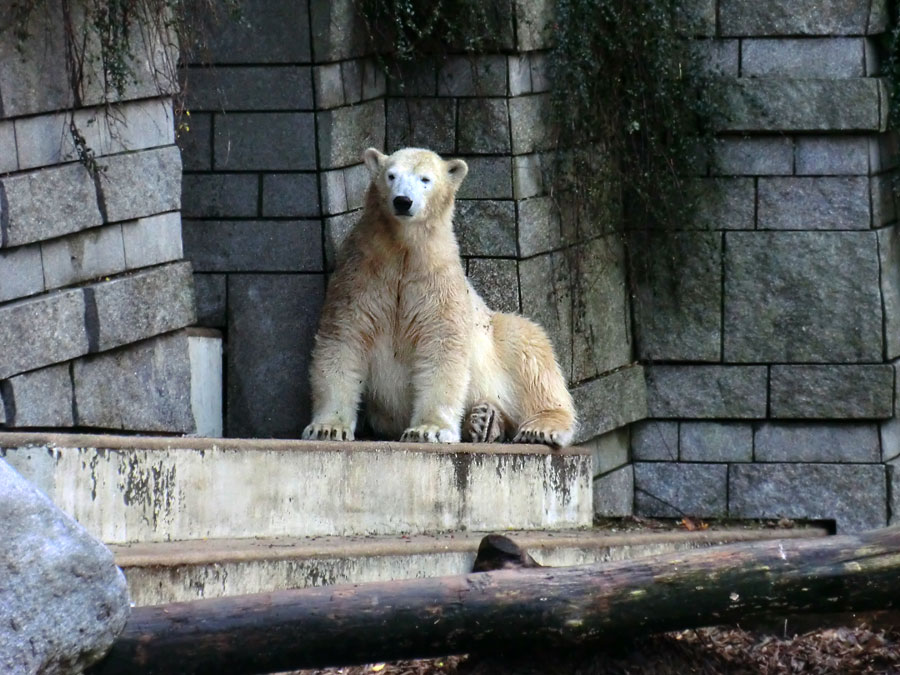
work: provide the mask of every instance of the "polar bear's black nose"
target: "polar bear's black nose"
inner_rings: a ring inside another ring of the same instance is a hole
[[[398,196],[393,199],[393,204],[397,213],[400,214],[408,214],[413,202],[411,199],[405,196]]]

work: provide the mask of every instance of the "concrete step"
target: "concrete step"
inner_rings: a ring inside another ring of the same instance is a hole
[[[128,544],[110,546],[126,575],[132,599],[138,606],[314,586],[462,574],[470,571],[483,532],[457,532],[437,535],[240,539]],[[543,564],[557,566],[630,559],[733,542],[781,538],[826,536],[827,532],[819,527],[787,530],[732,529],[697,531],[658,531],[621,533],[593,530],[542,532],[504,532]]]
[[[465,530],[546,530],[588,527],[592,522],[591,455],[585,450],[552,451],[542,446],[461,444],[451,445],[365,442],[342,443],[328,442],[18,433],[0,433],[0,456],[47,493],[54,502],[105,543],[154,542],[201,539],[408,534]]]

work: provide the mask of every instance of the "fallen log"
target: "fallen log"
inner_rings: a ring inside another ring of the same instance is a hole
[[[107,658],[91,671],[95,675],[197,673],[244,674],[503,649],[562,648],[621,640],[625,637],[677,629],[732,623],[748,618],[790,613],[860,611],[896,608],[900,602],[900,528],[890,528],[857,535],[744,543],[630,561],[563,568],[510,569],[449,577],[326,587],[137,608]]]

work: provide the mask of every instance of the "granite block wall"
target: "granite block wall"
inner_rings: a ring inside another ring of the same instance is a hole
[[[328,273],[334,263],[334,253],[359,214],[369,177],[360,157],[368,145],[391,151],[409,145],[428,147],[447,156],[464,157],[471,168],[459,194],[456,224],[467,274],[493,308],[529,314],[548,328],[567,375],[586,407],[602,397],[609,405],[598,415],[586,415],[580,439],[586,441],[644,416],[643,372],[633,365],[622,239],[613,235],[589,241],[568,240],[541,176],[541,154],[550,147],[545,123],[549,84],[545,74],[548,37],[514,11],[494,53],[442,56],[410,63],[388,63],[399,76],[387,78],[383,60],[375,58],[352,1],[265,2],[245,0],[244,40],[235,38],[236,26],[214,36],[208,63],[189,63],[183,70],[191,128],[178,139],[184,154],[184,237],[186,254],[195,266],[200,324],[225,330],[228,356],[226,360],[226,435],[297,436],[309,420],[308,359]],[[286,24],[295,34],[291,40],[282,39]]]
[[[887,462],[897,455],[895,374],[897,357],[896,260],[893,255],[896,208],[890,186],[897,169],[896,134],[887,131],[886,87],[880,76],[876,38],[889,26],[884,2],[798,3],[722,0],[705,2],[710,17],[694,33],[717,77],[713,85],[724,110],[720,133],[695,183],[703,198],[703,211],[674,230],[636,238],[631,247],[639,288],[635,304],[638,357],[646,363],[648,419],[635,427],[632,442],[636,511],[643,515],[834,520],[840,531],[884,526],[895,517],[887,502],[893,478]],[[663,249],[674,253],[665,259],[653,253]]]
[[[89,55],[84,81],[74,96],[68,71],[65,31],[60,2],[48,2],[32,14],[29,38],[19,41],[11,31],[0,32],[0,401],[0,426],[10,429],[71,427],[151,432],[221,434],[221,410],[215,410],[215,396],[200,403],[200,389],[220,390],[221,383],[207,367],[202,378],[197,354],[191,359],[192,337],[184,329],[196,321],[192,269],[183,254],[180,217],[182,161],[175,141],[170,82],[161,77],[142,77],[108,101]],[[167,36],[145,30],[133,53],[140,73],[172,71],[177,50]],[[213,339],[205,351],[215,354],[222,347]]]

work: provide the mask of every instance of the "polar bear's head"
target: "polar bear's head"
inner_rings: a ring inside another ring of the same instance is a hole
[[[461,159],[444,160],[432,151],[416,148],[407,148],[399,150],[388,156],[372,147],[364,152],[364,160],[372,178],[372,189],[379,206],[386,215],[401,223],[419,224],[445,218],[451,213],[455,195],[468,170],[467,164]]]

